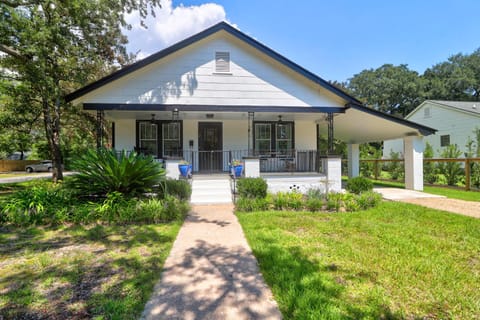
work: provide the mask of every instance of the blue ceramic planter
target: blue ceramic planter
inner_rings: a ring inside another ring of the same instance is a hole
[[[234,171],[235,177],[241,177],[242,175],[243,169],[243,165],[236,165],[238,166],[234,166]]]
[[[185,177],[189,177],[191,175],[192,169],[192,165],[186,164],[179,164],[178,166],[181,176]]]

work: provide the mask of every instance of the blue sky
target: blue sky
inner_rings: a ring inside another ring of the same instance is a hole
[[[290,59],[327,80],[344,81],[365,69],[376,68],[386,63],[397,64],[408,64],[409,68],[422,73],[427,68],[459,52],[470,53],[480,47],[480,1],[476,0],[369,0],[357,1],[351,0],[319,1],[249,0],[187,1],[164,0],[156,18],[148,20],[149,30],[143,30],[137,27],[127,34],[131,42],[127,49],[133,52],[140,52],[140,58],[162,49],[217,22],[225,20],[235,25],[242,31]],[[134,25],[136,20],[133,16],[130,20]]]

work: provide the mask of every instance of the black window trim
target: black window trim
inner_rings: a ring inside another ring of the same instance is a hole
[[[270,127],[271,133],[270,149],[271,151],[270,157],[288,157],[288,155],[282,155],[278,154],[277,156],[276,143],[277,138],[276,135],[276,129],[278,124],[281,124],[277,121],[254,121],[253,124],[253,149],[255,152],[256,148],[256,124],[272,124],[274,125]],[[282,121],[281,125],[282,124],[291,124],[292,126],[292,150],[295,150],[295,122],[293,121]],[[266,156],[261,154],[260,156],[262,157]]]
[[[178,150],[179,154],[178,156],[182,155],[183,151],[183,120],[174,120],[176,121],[168,120],[155,120],[154,123],[157,124],[157,146],[158,154],[154,156],[159,159],[164,159],[163,152],[163,129],[162,125],[171,123],[176,122],[180,124],[180,146]],[[136,120],[136,145],[135,150],[139,150],[139,123],[145,122],[152,123],[152,120]]]

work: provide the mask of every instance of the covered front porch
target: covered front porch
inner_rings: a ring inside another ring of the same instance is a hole
[[[254,164],[255,171],[245,169],[246,176],[257,176],[273,173],[299,173],[323,176],[330,184],[339,188],[341,184],[341,159],[333,153],[333,139],[345,141],[348,146],[348,176],[353,177],[359,175],[359,143],[402,137],[405,141],[405,165],[407,188],[419,190],[423,189],[422,156],[423,149],[422,136],[433,130],[401,119],[397,119],[359,105],[348,105],[344,107],[287,107],[216,106],[154,105],[124,105],[120,108],[114,105],[92,105],[84,104],[84,109],[96,111],[100,127],[106,118],[112,122],[114,134],[114,148],[118,150],[132,150],[151,155],[163,162],[177,162],[183,159],[191,164],[194,173],[214,173],[229,172],[231,162],[237,160]],[[175,169],[169,177],[178,177],[178,173]],[[100,135],[98,144],[102,146],[102,139]]]

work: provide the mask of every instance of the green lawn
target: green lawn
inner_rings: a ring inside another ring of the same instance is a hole
[[[480,201],[480,192],[476,191],[466,191],[458,188],[448,187],[444,187],[424,186],[424,192],[438,195],[442,195],[450,198],[463,200],[470,201]],[[375,186],[384,187],[391,187],[404,188],[405,186],[403,182],[392,182],[388,181],[372,180]]]
[[[180,227],[181,222],[161,225],[93,226],[78,226],[50,228],[33,227],[26,229],[0,227],[0,315],[8,319],[82,319],[86,318],[107,319],[134,319],[138,318],[160,274],[162,267]]]
[[[273,292],[285,319],[448,319],[476,319],[480,313],[480,220],[403,203],[383,202],[379,207],[358,213],[315,213],[279,212],[238,213],[238,217],[266,280]]]

